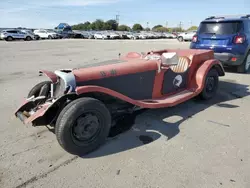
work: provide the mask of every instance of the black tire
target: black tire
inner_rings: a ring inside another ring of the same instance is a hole
[[[6,41],[13,41],[14,40],[13,37],[9,36],[6,38]]]
[[[50,39],[51,41],[52,37],[51,34],[50,36],[49,34],[48,39]]]
[[[32,88],[28,94],[27,98],[28,97],[29,98],[33,96],[34,95],[35,97],[42,96],[48,96],[49,91],[48,93],[50,87],[51,81],[44,81],[42,82],[37,84]]]
[[[33,39],[29,36],[27,36],[26,39],[26,41],[31,41]]]
[[[246,67],[247,63],[250,63],[246,61],[248,60],[248,58],[250,55],[250,51],[249,51],[246,56],[242,64],[237,67],[237,72],[240,73],[247,73],[249,70],[249,66],[248,68]]]
[[[219,79],[218,71],[216,69],[212,68],[208,73],[206,77],[205,84],[204,83],[204,88],[200,94],[199,97],[203,100],[208,100],[212,98],[216,95],[218,89]]]
[[[74,155],[82,156],[87,154],[97,149],[105,143],[107,137],[108,137],[111,125],[111,116],[109,111],[104,104],[100,101],[96,99],[92,98],[79,98],[72,102],[67,105],[60,113],[56,122],[55,128],[55,132],[58,142],[64,150]],[[92,118],[95,117],[91,122],[95,122],[94,125],[89,123],[90,124],[84,124],[87,122],[87,118]],[[91,130],[92,128],[92,133],[88,130],[89,126]],[[77,122],[80,118],[81,122]],[[91,112],[95,115],[90,115]],[[86,115],[85,118],[81,116]]]
[[[178,36],[178,41],[181,42],[185,41],[184,40],[182,36],[180,36],[179,38]]]

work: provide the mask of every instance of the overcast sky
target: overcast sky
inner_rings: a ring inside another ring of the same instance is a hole
[[[87,21],[93,21],[98,18],[106,20],[110,19],[114,19],[116,14],[120,14],[120,24],[126,24],[130,26],[137,22],[146,27],[148,21],[150,27],[151,27],[157,24],[167,25],[170,27],[174,27],[181,22],[182,22],[185,29],[191,25],[198,25],[201,20],[208,16],[215,15],[250,14],[250,0],[208,0],[204,1],[198,0],[1,0],[0,5],[0,27],[18,27],[53,28],[57,26],[61,22],[70,24],[74,24]]]

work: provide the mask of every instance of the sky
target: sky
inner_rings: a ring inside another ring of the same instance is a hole
[[[144,27],[148,26],[152,27],[159,24],[170,27],[175,27],[182,23],[182,28],[187,28],[193,25],[199,25],[200,21],[209,16],[216,15],[250,14],[250,0],[208,0],[204,1],[198,0],[1,0],[0,7],[0,27],[4,28],[13,27],[42,28],[54,28],[60,23],[67,23],[71,25],[88,21],[92,22],[97,19],[102,19],[105,21],[111,19],[115,19],[115,15],[119,15],[119,24],[125,24],[131,27],[135,23],[139,23]]]

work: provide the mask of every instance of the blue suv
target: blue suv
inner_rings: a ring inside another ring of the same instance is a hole
[[[249,70],[250,66],[250,15],[243,16],[230,18],[228,17],[215,17],[215,16],[207,18],[201,22],[197,31],[196,35],[194,35],[190,46],[191,49],[210,49],[214,51],[214,55],[216,59],[220,60],[224,66],[233,66],[237,68],[237,72],[245,73]]]

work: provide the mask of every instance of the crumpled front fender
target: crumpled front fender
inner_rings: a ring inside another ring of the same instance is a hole
[[[58,113],[61,108],[62,107],[66,104],[66,100],[72,100],[76,98],[77,97],[76,94],[72,93],[61,96],[62,97],[58,98],[52,102],[44,102],[46,103],[40,105],[37,107],[36,103],[31,99],[24,99],[24,101],[20,107],[19,106],[15,112],[15,116],[18,118],[25,124],[33,123],[40,118],[41,119],[42,118],[45,120],[42,122],[48,122],[50,123],[51,119],[50,121],[51,118],[54,119]]]
[[[15,116],[21,120],[24,124],[28,124],[31,123],[38,118],[44,116],[44,115],[47,111],[53,104],[54,103],[46,103],[39,106],[39,109],[33,112],[32,111],[33,108],[35,108],[35,104],[34,101],[30,101],[26,99],[25,99],[23,103],[15,112]]]

